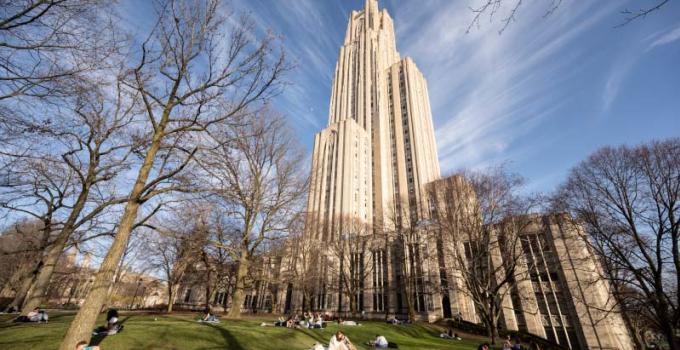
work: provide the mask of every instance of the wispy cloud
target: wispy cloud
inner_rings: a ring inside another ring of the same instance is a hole
[[[673,16],[661,16],[618,29],[611,28],[619,23],[621,1],[567,1],[548,18],[542,18],[546,8],[535,2],[526,2],[517,18],[502,35],[498,35],[498,17],[493,24],[485,20],[469,34],[464,33],[474,15],[468,10],[481,0],[380,0],[380,7],[387,7],[395,22],[398,48],[403,56],[411,56],[427,78],[441,166],[444,173],[463,167],[472,168],[507,162],[513,164],[540,187],[549,186],[568,165],[552,165],[561,168],[539,169],[545,165],[531,167],[561,157],[553,152],[578,147],[582,149],[570,154],[571,160],[580,159],[604,142],[625,142],[606,140],[615,124],[595,125],[613,120],[615,110],[620,125],[632,125],[638,120],[632,113],[626,114],[631,108],[621,96],[633,94],[642,86],[629,81],[643,66],[648,72],[647,76],[677,78],[677,68],[650,67],[646,53],[661,48],[675,48],[680,40],[680,26]],[[313,135],[326,125],[333,73],[350,11],[362,9],[363,0],[232,0],[231,7],[238,12],[249,12],[261,33],[269,29],[281,35],[286,52],[298,68],[287,77],[291,84],[275,102],[275,107],[288,116],[302,142],[311,150]],[[151,6],[127,0],[129,25],[138,26],[152,11]],[[677,111],[678,98],[667,97],[665,110]],[[678,5],[673,2],[665,13],[677,13]],[[591,140],[581,138],[584,130],[591,130]],[[565,135],[563,128],[571,128],[576,135]],[[638,141],[640,136],[625,134],[619,133]]]
[[[464,2],[452,2],[442,1],[433,6],[438,11],[410,2],[399,6],[395,11],[399,42],[402,54],[414,56],[428,79],[431,102],[433,107],[440,161],[443,170],[465,167],[480,167],[525,157],[536,148],[516,146],[520,140],[530,134],[570,98],[558,87],[579,69],[579,62],[589,53],[577,49],[567,50],[605,16],[612,13],[613,5],[595,7],[577,3],[545,20],[541,20],[541,7],[526,7],[525,17],[536,19],[513,23],[503,35],[497,35],[497,27],[492,24],[483,25],[469,34],[464,34],[472,15]]]
[[[639,57],[638,53],[633,52],[625,54],[614,63],[605,84],[602,97],[602,111],[608,111],[611,107],[613,102],[614,102],[620,91],[625,78],[633,67]]]
[[[656,47],[669,44],[676,41],[680,40],[680,25],[675,28],[665,33],[660,35],[646,48],[648,52]]]
[[[271,30],[282,35],[283,44],[290,61],[296,65],[296,69],[288,79],[291,84],[277,100],[277,107],[287,114],[299,131],[319,129],[324,125],[327,118],[327,103],[338,46],[338,30],[332,26],[343,26],[342,16],[337,16],[337,12],[330,12],[323,2],[311,0],[281,1],[236,0],[232,7],[248,13],[262,31]],[[308,133],[307,138],[311,139],[313,133]]]

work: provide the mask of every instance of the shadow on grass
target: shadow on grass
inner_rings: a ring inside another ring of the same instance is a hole
[[[21,314],[17,313],[15,314],[5,314],[1,315],[3,320],[4,321],[0,321],[0,329],[5,328],[9,328],[22,325],[30,325],[47,324],[56,322],[60,322],[62,318],[73,316],[72,314],[68,314],[58,313],[49,315],[49,323],[40,322],[42,323],[34,322],[14,322]]]
[[[222,337],[226,343],[226,348],[232,350],[246,350],[231,333],[230,331],[223,327],[221,327],[217,324],[206,322],[201,323],[201,324],[209,327],[219,331]],[[193,323],[197,321],[194,321],[178,318],[179,321],[193,324]]]
[[[108,332],[99,332],[99,333],[93,336],[90,341],[89,345],[94,346],[98,345],[108,336]],[[119,324],[120,327],[124,326],[122,325],[132,316],[126,316]]]

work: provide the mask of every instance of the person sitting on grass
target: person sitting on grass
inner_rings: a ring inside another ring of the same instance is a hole
[[[488,343],[484,343],[479,345],[478,350],[489,350],[490,348],[489,344]]]
[[[310,328],[314,328],[319,329],[323,328],[323,323],[324,321],[320,314],[318,314],[316,318],[313,321],[310,327]]]
[[[328,350],[356,350],[356,349],[351,342],[348,337],[345,336],[343,332],[337,330],[336,334],[331,337],[329,345]]]
[[[513,346],[510,335],[506,335],[508,336],[506,338],[502,345],[502,349],[505,350],[511,350]]]
[[[286,327],[289,328],[294,328],[296,326],[296,322],[294,316],[290,316],[288,320],[286,322]]]
[[[446,339],[453,339],[452,334],[453,330],[450,327],[446,333],[440,333],[440,337]]]
[[[380,335],[376,335],[376,339],[373,341],[369,341],[367,345],[371,346],[370,347],[383,349],[384,348],[388,348],[389,343],[388,342],[384,336]]]
[[[119,317],[117,309],[109,309],[107,313],[107,321],[105,326],[101,326],[97,328],[93,331],[93,335],[98,335],[102,334],[109,335],[114,335],[121,332],[124,327],[117,322]]]
[[[389,319],[388,318],[387,322],[392,324],[393,325],[397,325],[401,324],[401,321],[396,318],[397,317],[393,317]]]
[[[47,323],[48,321],[48,316],[46,312],[36,307],[35,309],[29,312],[26,316],[27,321],[30,322],[39,322],[37,323],[43,322],[43,321]]]
[[[118,320],[119,316],[117,309],[110,309],[107,313],[107,320],[106,331],[108,335],[112,335],[117,334],[121,329],[122,331],[122,326],[118,324]]]
[[[204,314],[201,320],[201,321],[206,322],[219,322],[219,321],[216,316],[212,313],[212,309],[210,305],[208,304],[204,310]]]
[[[86,341],[79,341],[76,346],[76,350],[101,350],[99,346],[88,346],[88,342]]]

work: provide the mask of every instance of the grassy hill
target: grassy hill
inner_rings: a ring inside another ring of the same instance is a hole
[[[397,343],[400,349],[412,350],[465,349],[474,349],[485,339],[477,337],[466,337],[461,341],[445,340],[438,337],[439,329],[432,325],[422,324],[394,326],[383,322],[361,322],[362,326],[339,326],[334,323],[322,330],[290,329],[279,327],[260,327],[261,322],[272,322],[275,317],[245,317],[240,320],[223,320],[218,324],[199,323],[194,320],[198,315],[181,314],[165,315],[147,315],[133,314],[127,315],[123,313],[120,318],[124,325],[124,331],[120,334],[103,338],[98,341],[103,350],[144,349],[176,349],[181,350],[206,349],[261,350],[308,349],[317,342],[327,344],[332,334],[341,328],[359,349],[370,349],[365,343],[379,334],[383,335],[391,342]],[[51,313],[51,318],[48,324],[9,323],[10,315],[0,315],[0,349],[56,349],[73,317],[73,313]],[[103,324],[105,320],[103,314],[97,324]]]

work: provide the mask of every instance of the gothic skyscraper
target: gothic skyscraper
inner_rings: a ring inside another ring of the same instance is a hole
[[[444,216],[467,215],[475,222],[478,206],[475,192],[463,177],[457,176],[441,179],[426,80],[412,59],[401,57],[396,48],[393,22],[386,10],[379,9],[377,0],[367,0],[362,11],[352,11],[335,69],[327,126],[315,136],[304,238],[291,240],[279,269],[283,288],[276,287],[273,298],[280,312],[320,311],[342,316],[362,315],[371,318],[388,319],[394,317],[431,321],[455,317],[474,323],[481,322],[480,304],[461,272],[473,256],[478,256],[496,271],[503,271],[511,262],[496,248],[471,250],[472,237],[466,240],[443,234],[433,219]],[[500,325],[507,330],[528,332],[574,349],[600,348],[628,350],[632,348],[624,323],[611,301],[611,293],[606,282],[593,280],[600,266],[596,258],[585,249],[587,238],[579,224],[564,215],[531,216],[531,225],[517,235],[523,243],[512,250],[518,254],[519,267],[514,286],[502,296]],[[500,237],[497,225],[487,224],[484,229]],[[253,298],[261,303],[269,297],[257,291]],[[458,207],[465,209],[455,213],[448,212]],[[494,275],[488,281],[500,279]]]
[[[391,226],[404,219],[422,214],[421,203],[423,185],[440,177],[440,173],[426,81],[411,58],[401,58],[396,46],[392,19],[385,9],[379,10],[377,0],[367,0],[363,10],[351,12],[343,45],[340,49],[333,82],[327,127],[316,135],[312,161],[311,185],[308,206],[312,239],[332,239],[333,232],[342,226],[342,218],[358,218],[376,227]]]

